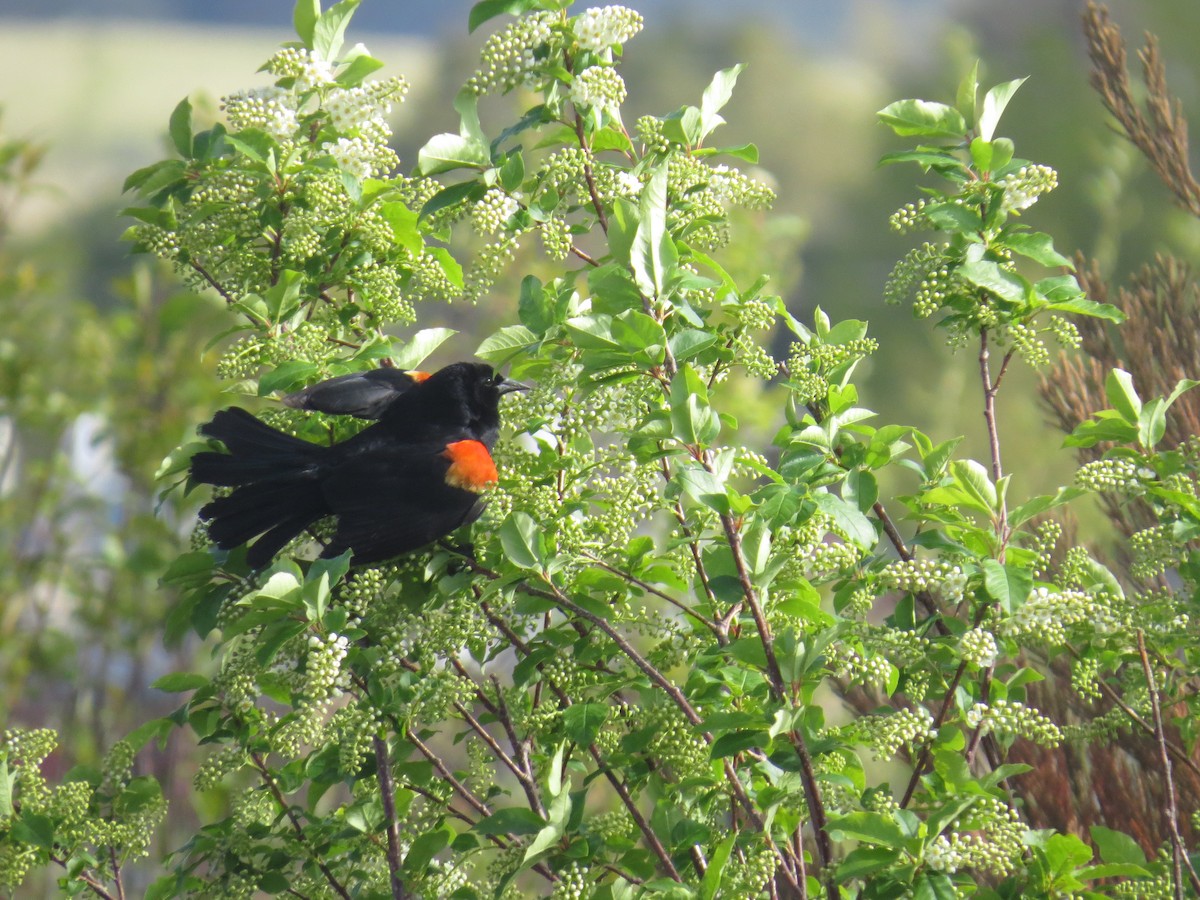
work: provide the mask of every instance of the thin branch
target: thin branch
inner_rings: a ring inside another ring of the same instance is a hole
[[[625,580],[646,592],[669,603],[685,614],[697,620],[717,636],[721,633],[718,624],[697,612],[678,599],[652,586],[633,575],[610,564],[597,555],[585,550],[583,555],[605,570]]]
[[[393,900],[406,900],[409,896],[401,877],[402,862],[400,855],[400,841],[399,824],[395,802],[395,792],[391,771],[391,762],[386,739],[379,735],[374,735],[373,740],[376,760],[377,776],[386,825],[387,847],[387,857]]]
[[[1174,895],[1177,900],[1183,900],[1184,895],[1183,880],[1183,867],[1187,868],[1193,888],[1200,894],[1200,880],[1188,857],[1187,851],[1179,831],[1177,798],[1170,756],[1167,746],[1157,687],[1152,667],[1147,654],[1143,631],[1139,629],[1137,633],[1138,649],[1150,697],[1154,726],[1163,771],[1166,797],[1166,821],[1172,846],[1173,878]]]
[[[571,253],[589,265],[595,267],[599,267],[600,263],[593,257],[581,249],[576,245],[572,244],[570,248]]]
[[[199,263],[194,260],[190,262],[191,267],[207,281],[230,306],[237,302],[235,298]]]
[[[83,882],[96,895],[107,900],[116,900],[116,898],[104,887],[102,883],[85,871],[79,873],[76,877]],[[51,855],[50,860],[65,869],[67,866],[67,860]]]
[[[264,782],[289,821],[299,842],[336,894],[344,900],[352,900],[351,895],[340,883],[322,859],[315,853],[302,826],[291,805],[287,801],[261,755],[253,750],[248,753]]]
[[[113,880],[116,891],[117,900],[124,900],[125,894],[121,874],[121,868],[115,845],[110,845],[109,850],[110,862],[113,872]]]

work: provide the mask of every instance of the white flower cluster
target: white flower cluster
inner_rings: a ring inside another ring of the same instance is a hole
[[[994,730],[1014,734],[1044,746],[1055,747],[1061,743],[1063,736],[1061,729],[1048,718],[1037,711],[1018,702],[998,699],[990,703],[977,702],[965,714],[966,725],[973,729],[978,728],[984,735]]]
[[[329,61],[319,58],[309,51],[301,50],[302,57],[296,77],[295,88],[302,93],[333,82],[334,78],[333,64]]]
[[[249,128],[261,129],[280,141],[292,139],[298,126],[295,95],[287,89],[271,86],[238,92],[222,98],[222,107],[229,121],[232,132]]]
[[[335,161],[340,169],[360,180],[376,175],[386,175],[398,162],[394,152],[362,137],[344,138],[337,139],[336,143],[328,142],[321,146]]]
[[[936,737],[933,715],[924,707],[918,706],[913,708],[900,709],[887,716],[867,716],[860,719],[855,726],[874,747],[873,755],[876,760],[892,759],[902,747],[914,745],[922,741]]]
[[[348,687],[348,676],[342,672],[341,665],[348,651],[348,638],[331,632],[325,640],[315,634],[309,637],[304,692],[310,702],[319,703],[328,699],[337,687]]]
[[[521,18],[487,39],[481,52],[482,66],[468,82],[468,86],[478,95],[493,90],[508,91],[520,84],[527,82],[536,63],[538,50],[549,42],[553,36],[554,13],[543,12]]]
[[[572,84],[570,95],[572,102],[580,106],[596,107],[615,113],[627,97],[627,89],[623,80],[614,68],[607,66],[591,66],[578,74]]]
[[[392,134],[386,118],[392,111],[393,100],[402,100],[408,88],[407,84],[402,78],[393,78],[385,81],[376,81],[347,89],[332,89],[323,101],[323,108],[328,113],[330,123],[340,132],[362,131],[382,135],[384,140]]]
[[[575,18],[574,31],[579,44],[582,48],[597,53],[607,50],[614,45],[624,43],[640,32],[643,26],[643,17],[634,10],[621,6],[591,7]]]
[[[477,202],[472,210],[472,222],[480,233],[494,233],[504,227],[510,219],[520,211],[521,206],[519,201],[498,188],[492,188]]]
[[[888,587],[913,592],[927,592],[940,600],[951,603],[956,603],[962,599],[968,578],[960,567],[943,561],[915,560],[894,562],[885,568],[879,578]]]
[[[980,627],[975,627],[964,633],[960,640],[959,651],[961,658],[977,668],[987,668],[995,663],[998,653],[998,649],[994,636],[988,631]]]
[[[1119,627],[1119,621],[1113,613],[1099,602],[1097,596],[1079,590],[1069,589],[1059,591],[1044,586],[1034,589],[1027,599],[1001,627],[1004,632],[1011,636],[1022,636],[1034,638],[1052,646],[1066,642],[1066,628],[1084,622],[1092,622],[1098,631],[1109,632]]]
[[[1044,165],[1035,164],[1021,167],[1018,171],[1003,178],[999,183],[1005,190],[1003,206],[1006,210],[1020,211],[1033,205],[1042,194],[1050,192],[1057,187],[1058,179],[1056,170]]]

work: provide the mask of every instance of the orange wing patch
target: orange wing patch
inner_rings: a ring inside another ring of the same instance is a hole
[[[416,383],[422,383],[430,377],[431,373],[417,370],[408,370],[407,375]]]
[[[452,486],[480,494],[489,485],[498,482],[498,473],[493,460],[485,445],[475,440],[463,440],[448,444],[441,455],[450,460],[451,464],[445,476],[446,482]]]

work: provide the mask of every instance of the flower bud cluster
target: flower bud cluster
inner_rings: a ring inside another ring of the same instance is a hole
[[[1077,486],[1091,491],[1117,493],[1129,496],[1137,496],[1144,493],[1146,483],[1154,478],[1154,472],[1136,460],[1122,456],[1099,459],[1085,464],[1076,472],[1075,481]]]
[[[1082,623],[1093,623],[1098,631],[1112,630],[1117,624],[1112,615],[1103,607],[1102,598],[1076,589],[1055,590],[1042,586],[1033,590],[1021,606],[1000,625],[1005,635],[1039,641],[1049,646],[1059,646],[1067,641],[1067,628]]]
[[[582,900],[590,896],[588,876],[588,868],[576,862],[572,862],[558,873],[559,879],[550,895],[551,900]]]
[[[351,777],[358,775],[368,757],[373,753],[373,739],[380,731],[383,722],[381,711],[365,704],[353,704],[336,710],[330,722],[329,733],[338,748],[338,767],[340,772]]]
[[[1005,189],[1003,208],[1010,211],[1019,211],[1027,208],[1035,203],[1041,195],[1050,192],[1058,186],[1057,172],[1048,166],[1037,164],[1024,166],[997,182]]]
[[[1076,693],[1084,700],[1097,701],[1101,698],[1102,693],[1098,685],[1100,664],[1098,660],[1090,657],[1075,659],[1071,667],[1071,684]]]
[[[402,101],[408,90],[408,83],[401,77],[397,76],[384,80],[372,81],[351,88],[330,90],[323,100],[322,106],[335,130],[347,134],[358,132],[369,134],[375,143],[386,142],[391,135],[391,130],[387,123],[387,118],[393,110],[393,101]]]
[[[1062,536],[1063,530],[1061,524],[1054,520],[1048,519],[1036,525],[1034,541],[1032,548],[1038,557],[1032,567],[1035,577],[1044,577],[1049,573],[1052,563],[1053,552]]]
[[[889,217],[889,223],[893,230],[903,234],[915,229],[928,227],[928,218],[924,213],[924,209],[927,204],[926,200],[922,199],[915,202],[907,203]]]
[[[1184,549],[1172,535],[1172,526],[1168,523],[1143,529],[1130,536],[1130,547],[1135,558],[1130,572],[1138,579],[1150,580],[1179,564],[1183,558]]]
[[[1012,734],[1051,748],[1058,746],[1063,741],[1063,732],[1047,717],[1020,702],[998,699],[988,703],[978,702],[965,712],[965,723],[972,729],[978,728],[984,734],[994,731]]]
[[[663,122],[660,118],[649,115],[643,115],[636,120],[635,131],[647,154],[653,153],[666,154],[670,148],[671,144],[670,140],[665,136]]]
[[[551,12],[542,12],[522,17],[488,38],[481,51],[481,68],[467,81],[467,87],[479,96],[492,91],[506,92],[521,84],[531,83],[533,71],[540,53],[552,39],[555,14]]]
[[[627,89],[623,79],[614,67],[597,65],[586,68],[574,77],[569,95],[573,103],[582,107],[594,107],[616,115],[627,96]]]
[[[299,126],[297,114],[297,98],[290,90],[274,86],[270,86],[237,92],[221,98],[221,106],[234,132],[250,128],[262,130],[280,142],[292,140]]]
[[[996,663],[998,648],[993,634],[982,627],[975,627],[964,633],[960,639],[959,648],[960,658],[975,668],[988,668]]]
[[[862,716],[853,726],[873,748],[873,758],[877,760],[888,760],[896,756],[902,747],[912,750],[920,744],[937,736],[933,716],[925,707],[918,706],[913,708],[902,708],[888,715],[872,716]]]
[[[474,205],[471,212],[472,222],[476,230],[482,234],[492,234],[507,226],[509,220],[521,210],[520,201],[498,188],[492,188]]]
[[[227,775],[242,767],[246,762],[246,755],[244,749],[238,745],[232,744],[224,747],[209,756],[200,763],[193,778],[193,785],[196,790],[202,792],[212,789]]]
[[[827,663],[833,672],[850,683],[859,683],[880,686],[886,685],[891,676],[892,666],[886,657],[868,653],[864,654],[847,642],[839,642],[830,646],[827,652]]]
[[[1005,337],[1011,340],[1016,350],[1029,365],[1035,368],[1040,368],[1049,363],[1049,351],[1045,343],[1039,336],[1039,332],[1034,326],[1020,322],[1014,322],[1008,325]]]
[[[953,604],[961,601],[967,582],[967,577],[959,566],[942,561],[923,559],[893,562],[880,573],[880,581],[887,587],[914,593],[926,592],[943,601]]]
[[[345,636],[331,633],[326,636],[311,635],[308,640],[304,686],[302,692],[306,700],[313,703],[320,703],[331,698],[336,690],[349,687],[349,672],[342,672],[342,663],[347,654],[349,642]]]
[[[982,870],[999,877],[1006,875],[1014,869],[1024,849],[1023,838],[1026,829],[1016,812],[993,797],[980,799],[963,818],[951,824],[947,833],[940,835],[925,848],[924,860],[930,868],[950,874],[962,869]]]

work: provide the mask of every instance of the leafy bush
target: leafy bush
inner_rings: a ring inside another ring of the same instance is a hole
[[[1197,581],[1196,442],[1163,443],[1174,403],[1194,382],[1145,399],[1123,370],[1107,376],[1107,408],[1078,423],[1067,444],[1103,450],[1056,494],[1024,498],[1003,466],[996,398],[1014,361],[1047,362],[1046,337],[1075,348],[1079,316],[1119,323],[1120,309],[1088,299],[1050,238],[1022,218],[1058,181],[1051,168],[1020,159],[997,125],[1020,80],[981,91],[971,72],[952,105],[904,99],[880,111],[880,120],[916,145],[885,160],[916,163],[936,180],[891,223],[932,235],[898,264],[884,291],[973,351],[990,450],[983,462],[956,456],[959,438],[927,435],[860,406],[854,370],[877,346],[864,321],[796,320],[763,277],[745,286],[722,265],[733,209],[766,209],[773,193],[751,173],[757,150],[712,143],[742,67],[718,71],[695,105],[623,125],[620,56],[643,22],[623,6],[571,12],[555,0],[484,0],[471,11],[472,29],[508,13],[456,101],[461,130],[429,139],[411,176],[395,175],[386,113],[404,94],[403,80],[370,81],[379,61],[342,40],[356,3],[297,3],[298,38],[265,63],[274,84],[224,98],[225,122],[195,133],[186,100],[170,118],[177,157],[135,172],[134,244],[171,261],[196,289],[213,288],[241,318],[220,370],[239,392],[262,397],[379,363],[416,367],[451,335],[434,326],[397,338],[444,303],[499,303],[511,319],[476,350],[537,389],[506,401],[500,484],[470,533],[382,566],[352,567],[347,559],[311,561],[307,537],[263,573],[206,544],[203,528],[163,579],[185,595],[166,623],[170,638],[192,631],[216,642],[216,674],[171,674],[157,686],[190,695],[174,715],[138,730],[127,749],[186,725],[211,752],[194,785],[240,784],[229,814],[197,831],[150,896],[635,897],[959,896],[1169,895],[1194,882],[1170,767],[1191,766],[1197,656],[1189,618]],[[1086,836],[1040,827],[1019,754],[1037,747],[1102,744],[1122,730],[1142,735],[1164,786],[1169,840],[1153,859],[1123,831],[1096,823]],[[64,861],[72,890],[100,892],[143,837],[84,829],[35,773],[44,754],[21,752],[33,736],[13,733],[0,799],[11,822],[3,848],[10,883],[33,861]],[[1130,538],[1131,567],[1107,566],[1048,515],[1087,493],[1145,504],[1154,522]],[[356,426],[336,418],[272,408],[268,422],[316,441],[346,437]],[[493,290],[521,243],[538,239],[545,257],[522,279],[515,308]],[[739,422],[748,392],[763,393],[779,409],[769,447],[743,444],[756,422]],[[1055,722],[1031,701],[1035,685],[1077,695],[1085,717]],[[478,106],[508,92],[524,102],[519,119],[487,134]],[[141,791],[127,775],[89,784],[99,798]],[[169,457],[162,477],[181,481],[195,442]],[[118,823],[143,822],[149,802],[114,806]],[[767,349],[781,327],[791,335],[785,360]]]

